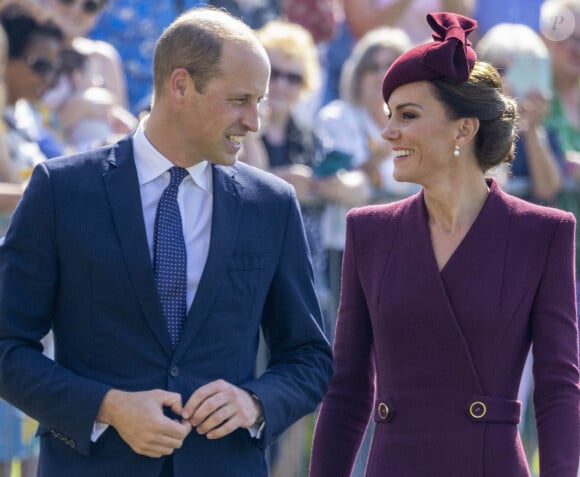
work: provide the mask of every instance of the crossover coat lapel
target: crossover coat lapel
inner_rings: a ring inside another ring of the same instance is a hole
[[[442,367],[456,368],[455,379],[461,379],[464,387],[479,391],[479,382],[463,332],[449,298],[434,256],[422,192],[413,199],[409,201],[405,211],[401,214],[393,247],[396,252],[390,254],[379,299],[381,304],[375,313],[371,312],[374,327],[379,327],[374,332],[385,338],[384,348],[376,350],[380,357],[387,349],[391,354],[395,349],[400,355],[394,358],[399,362],[412,362],[417,355],[433,354],[431,361]],[[379,368],[385,363],[390,362],[390,358],[377,359]],[[394,344],[402,341],[410,345],[402,347]],[[444,350],[445,363],[440,363],[442,350]],[[431,374],[427,369],[425,379],[430,379]],[[408,300],[411,295],[417,296],[415,300]],[[385,228],[385,233],[389,233],[389,228]],[[382,310],[389,310],[387,315]],[[390,382],[389,387],[395,384]]]

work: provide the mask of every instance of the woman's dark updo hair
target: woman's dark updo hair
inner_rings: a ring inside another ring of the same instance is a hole
[[[451,80],[443,79],[432,80],[437,96],[445,105],[449,115],[453,119],[464,117],[474,117],[479,119],[480,127],[475,139],[475,152],[480,168],[484,172],[504,162],[511,162],[514,158],[517,133],[518,111],[516,102],[502,93],[501,78],[496,69],[488,63],[477,61],[472,70],[468,81],[459,83]]]

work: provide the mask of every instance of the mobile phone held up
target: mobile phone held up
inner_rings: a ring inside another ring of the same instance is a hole
[[[552,94],[552,83],[551,66],[549,57],[541,57],[529,55],[517,55],[507,69],[505,75],[505,79],[509,84],[511,90],[516,98],[521,99],[525,98],[531,91],[537,91],[547,98],[551,98]]]

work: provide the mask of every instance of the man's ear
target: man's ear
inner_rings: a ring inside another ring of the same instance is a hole
[[[170,79],[169,85],[170,93],[176,100],[181,101],[185,98],[186,91],[193,86],[193,82],[190,75],[188,71],[182,68],[178,68],[172,72]]]

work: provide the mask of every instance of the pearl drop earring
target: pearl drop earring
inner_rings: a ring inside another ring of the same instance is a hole
[[[456,144],[454,148],[454,152],[453,153],[454,157],[459,157],[460,155],[460,147]]]

